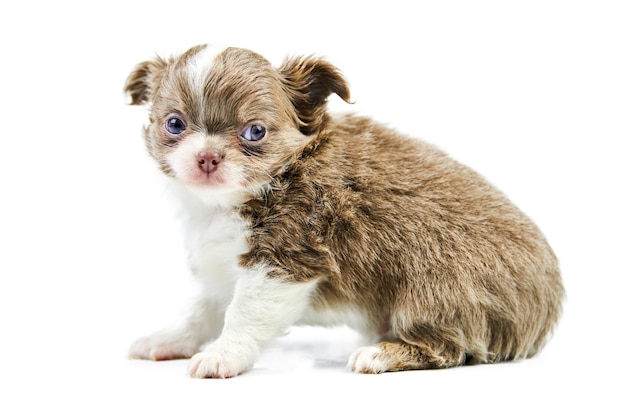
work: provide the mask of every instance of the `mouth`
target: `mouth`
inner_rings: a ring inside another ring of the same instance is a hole
[[[182,180],[190,185],[203,187],[220,188],[228,187],[228,181],[224,177],[221,170],[215,170],[211,172],[207,172],[201,169],[194,168],[183,177]]]
[[[251,197],[251,192],[244,187],[233,181],[228,172],[222,168],[210,172],[206,172],[200,169],[190,169],[182,175],[176,177],[188,191],[208,206],[231,207],[241,204]]]

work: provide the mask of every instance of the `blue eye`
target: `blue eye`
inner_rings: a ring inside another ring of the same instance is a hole
[[[266,134],[266,128],[262,126],[256,125],[249,125],[241,132],[240,136],[244,139],[248,141],[258,141],[264,138]]]
[[[172,135],[173,135],[177,136],[181,134],[185,131],[187,127],[185,123],[180,119],[175,117],[173,117],[166,120],[165,125],[166,130]]]

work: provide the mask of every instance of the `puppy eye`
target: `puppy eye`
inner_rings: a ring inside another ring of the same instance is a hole
[[[241,132],[240,136],[244,139],[248,141],[258,141],[264,138],[266,134],[266,128],[262,126],[256,125],[249,125]]]
[[[186,125],[181,119],[174,117],[173,117],[166,120],[165,125],[166,130],[171,134],[176,136],[182,134],[186,129]]]

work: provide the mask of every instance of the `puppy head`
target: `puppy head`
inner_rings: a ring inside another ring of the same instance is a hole
[[[329,95],[335,93],[345,100],[349,100],[349,90],[339,71],[327,62],[313,57],[288,59],[278,68],[273,68],[269,62],[254,52],[236,48],[218,49],[202,45],[190,49],[181,55],[167,59],[159,58],[139,64],[128,78],[125,87],[133,105],[150,104],[150,123],[146,126],[144,135],[149,153],[158,163],[162,171],[194,190],[216,199],[217,204],[221,194],[254,195],[267,187],[275,176],[296,159],[324,126],[326,119],[326,103]]]

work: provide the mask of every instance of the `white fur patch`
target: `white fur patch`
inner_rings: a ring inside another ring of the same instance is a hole
[[[196,352],[203,343],[215,339],[206,349],[192,357],[189,368],[190,376],[225,378],[234,376],[252,367],[263,345],[300,320],[309,303],[309,299],[316,286],[316,281],[302,283],[284,282],[278,278],[269,277],[264,267],[248,269],[239,266],[239,256],[248,251],[246,222],[233,211],[231,206],[208,205],[174,179],[172,186],[183,206],[181,212],[191,269],[199,282],[201,290],[187,317],[177,327],[142,338],[131,349],[130,356],[148,359],[164,359],[176,357],[188,357]]]
[[[176,147],[173,152],[167,154],[166,158],[169,165],[172,169],[177,177],[184,181],[190,181],[190,177],[195,176],[198,169],[196,159],[196,155],[206,147],[206,138],[201,134],[191,134],[179,143]]]
[[[351,355],[347,366],[351,371],[355,372],[373,374],[382,373],[389,369],[389,365],[382,359],[382,349],[377,346],[366,346],[358,349]]]
[[[172,186],[177,195],[182,206],[180,212],[189,264],[195,276],[201,285],[205,296],[219,302],[225,308],[232,298],[235,286],[240,273],[239,256],[248,251],[247,236],[247,224],[242,218],[232,211],[232,205],[228,205],[226,201],[215,198],[214,204],[209,204],[178,182],[173,181]]]
[[[185,185],[187,189],[209,206],[232,207],[245,201],[251,194],[239,184],[243,183],[240,167],[225,161],[220,164],[219,168],[207,176],[206,172],[199,168],[196,159],[200,152],[219,148],[220,138],[200,133],[192,133],[180,142],[174,150],[167,155],[167,161],[177,179]]]
[[[202,331],[205,323],[196,322],[189,320],[182,325],[163,330],[141,338],[136,341],[131,347],[128,354],[130,358],[156,360],[164,360],[185,358],[189,358],[196,353],[205,341],[206,334]]]
[[[203,344],[218,337],[223,328],[225,311],[233,298],[237,281],[241,276],[238,256],[248,251],[246,236],[246,223],[222,200],[223,205],[208,205],[191,193],[177,181],[171,180],[171,189],[177,196],[182,206],[180,211],[189,263],[201,290],[181,321],[172,327],[142,338],[133,344],[129,352],[130,357],[157,360],[184,357],[190,357],[197,352]]]
[[[216,45],[207,45],[207,47],[202,50],[191,59],[187,67],[187,72],[190,82],[196,92],[197,91],[202,92],[205,79],[207,74],[213,66],[216,57],[224,51],[227,47]],[[198,98],[202,101],[202,94]]]
[[[226,312],[224,327],[220,336],[203,351],[195,355],[190,361],[189,370],[191,376],[201,378],[226,378],[234,376],[252,367],[263,344],[279,334],[298,320],[307,306],[316,282],[298,283],[288,283],[269,277],[264,269],[260,267],[250,270],[242,270],[236,285],[233,298]]]
[[[181,212],[191,268],[201,284],[202,293],[194,310],[203,313],[203,298],[206,305],[213,305],[225,312],[221,335],[201,352],[193,356],[189,369],[191,376],[225,378],[234,376],[250,368],[257,357],[262,345],[298,321],[309,304],[309,298],[315,287],[316,282],[298,283],[288,283],[268,276],[264,268],[245,269],[239,265],[239,256],[248,251],[246,222],[233,211],[231,206],[208,205],[178,182],[173,181],[172,185],[183,205]],[[210,321],[216,318],[204,317]]]

